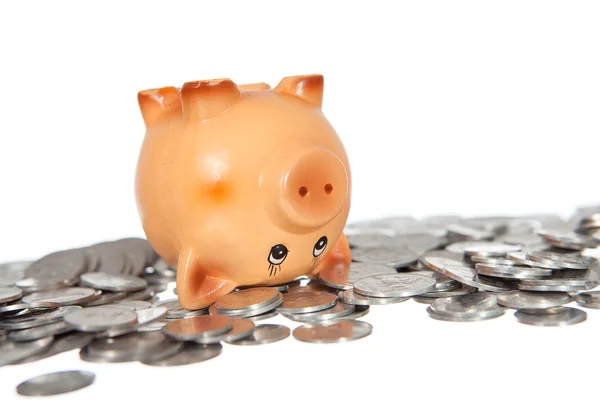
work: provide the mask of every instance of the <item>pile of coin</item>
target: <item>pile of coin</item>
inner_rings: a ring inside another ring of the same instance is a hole
[[[554,215],[466,218],[450,215],[434,216],[418,220],[411,217],[392,217],[349,224],[345,231],[352,250],[352,263],[324,269],[316,281],[304,277],[276,287],[241,287],[202,310],[183,309],[176,298],[176,271],[157,255],[145,239],[130,238],[52,253],[32,262],[16,262],[0,265],[0,366],[27,363],[79,348],[80,359],[89,362],[137,362],[154,366],[175,366],[205,361],[221,354],[224,343],[235,345],[257,345],[281,341],[291,336],[300,341],[314,343],[337,343],[360,339],[371,334],[373,326],[358,319],[369,313],[370,307],[403,302],[411,299],[426,304],[425,311],[431,318],[442,321],[471,322],[499,318],[512,308],[517,322],[541,326],[565,326],[586,321],[587,313],[580,308],[600,309],[600,291],[589,291],[600,285],[600,265],[598,261],[600,242],[600,207],[579,208],[569,221]],[[261,322],[277,315],[302,324],[292,331],[288,326]],[[82,372],[82,386],[94,379]],[[40,378],[27,387],[38,388],[45,380]]]

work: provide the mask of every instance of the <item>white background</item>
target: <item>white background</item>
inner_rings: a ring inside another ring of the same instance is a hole
[[[144,130],[136,99],[138,90],[226,76],[238,83],[265,81],[274,86],[283,76],[310,73],[325,74],[324,111],[344,141],[351,163],[354,190],[350,221],[392,214],[421,216],[443,213],[471,215],[553,212],[567,215],[578,205],[600,202],[597,170],[600,126],[600,4],[596,2],[518,1],[260,2],[255,0],[243,2],[93,2],[1,2],[0,16],[0,261],[34,258],[54,250],[132,235],[142,235],[133,194],[134,169]],[[158,398],[195,397],[336,398],[433,398],[571,397],[593,393],[597,371],[587,361],[596,355],[600,316],[591,311],[588,323],[563,329],[535,328],[517,324],[509,314],[498,320],[473,324],[451,324],[429,320],[422,305],[411,302],[374,309],[366,319],[376,327],[372,336],[356,343],[331,346],[306,345],[293,340],[255,348],[227,347],[218,359],[188,367],[165,370],[133,365],[83,365],[99,374],[96,384],[86,390],[86,398]],[[82,366],[73,352],[35,364],[0,369],[0,399],[12,398],[17,382],[39,373]]]

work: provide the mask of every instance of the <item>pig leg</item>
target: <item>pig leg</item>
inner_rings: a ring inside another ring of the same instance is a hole
[[[192,250],[184,250],[179,256],[177,270],[177,291],[180,303],[183,308],[194,310],[204,308],[212,304],[219,298],[232,291],[237,285],[236,283],[226,279],[208,275],[198,261],[197,258]]]
[[[345,265],[349,266],[351,262],[351,254],[348,242],[346,238],[344,233],[342,233],[335,245],[323,260],[318,263],[314,269],[310,272],[309,277],[313,278],[318,276],[320,272],[326,268],[331,267],[337,265]]]

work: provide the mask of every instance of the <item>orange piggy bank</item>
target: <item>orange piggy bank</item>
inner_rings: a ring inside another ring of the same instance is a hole
[[[139,92],[138,100],[147,130],[138,161],[136,180],[136,198],[143,227],[148,239],[160,256],[171,265],[177,265],[177,290],[181,305],[189,310],[206,307],[238,286],[253,285],[274,285],[287,282],[304,275],[314,276],[325,266],[350,262],[350,250],[342,231],[350,211],[351,177],[346,152],[337,134],[322,112],[323,79],[321,75],[285,77],[273,90],[267,84],[237,85],[229,79],[205,80],[185,83],[181,88],[167,87]]]

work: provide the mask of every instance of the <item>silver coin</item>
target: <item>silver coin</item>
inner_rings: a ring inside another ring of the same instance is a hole
[[[464,255],[466,250],[470,247],[476,246],[485,245],[490,242],[484,241],[477,241],[470,240],[466,241],[462,241],[453,243],[447,246],[446,246],[445,250],[449,252],[457,254]]]
[[[377,275],[362,279],[358,281],[354,284],[354,292],[364,296],[377,297],[405,297],[425,293],[434,288],[436,284],[436,280],[431,277],[422,275],[396,274]]]
[[[151,307],[151,303],[146,301],[138,300],[129,301],[125,300],[123,300],[112,304],[111,306],[116,307],[121,307],[135,311],[143,310]]]
[[[366,277],[374,275],[396,273],[395,269],[387,266],[375,264],[351,263],[349,268],[345,265],[341,264],[333,266],[322,271],[319,276],[320,280],[326,285],[341,290],[352,289],[355,282]]]
[[[13,286],[16,282],[21,280],[25,277],[25,273],[28,268],[31,264],[31,261],[16,261],[12,262],[0,264],[0,287],[6,287]]]
[[[103,292],[97,289],[95,295],[88,301],[81,303],[81,306],[86,307],[93,307],[105,305],[108,305],[117,301],[125,299],[127,296],[127,292],[109,292],[111,291]]]
[[[328,309],[312,313],[298,314],[282,314],[286,317],[291,320],[298,322],[318,322],[331,320],[340,318],[351,314],[355,310],[355,306],[353,305],[341,303],[337,303],[336,305]]]
[[[166,315],[168,311],[166,307],[158,306],[159,307],[154,307],[143,309],[136,311],[137,317],[137,323],[134,325],[110,329],[100,334],[99,337],[116,337],[136,331],[145,331],[160,330],[167,322],[163,323],[154,329],[144,329],[144,328],[162,318]]]
[[[48,254],[32,263],[27,269],[25,276],[33,281],[46,282],[55,282],[63,280],[71,280],[75,279],[87,269],[87,257],[85,253],[82,249],[68,249]]]
[[[52,357],[52,356],[76,349],[80,349],[88,344],[93,340],[94,336],[93,334],[74,331],[68,333],[55,336],[51,344],[43,350],[27,357],[11,363],[11,365],[20,364],[24,364],[33,362]]]
[[[369,232],[363,229],[363,233],[357,233],[353,234],[351,232],[347,235],[347,239],[349,244],[352,248],[362,248],[379,247],[387,245],[391,245],[392,241],[391,237],[394,235],[394,230],[377,228]]]
[[[496,286],[477,280],[477,272],[466,263],[446,258],[429,256],[424,259],[429,267],[466,285],[475,287],[481,290],[485,290],[495,292],[505,291],[507,289]]]
[[[48,302],[54,302],[64,306],[65,305],[76,305],[82,303],[84,303],[95,295],[96,291],[90,288],[72,287],[73,288],[68,288],[32,293],[23,297],[22,301],[25,303]]]
[[[452,224],[447,227],[448,235],[455,238],[459,240],[487,240],[493,238],[493,233],[485,230],[476,228],[462,224]]]
[[[168,336],[176,340],[189,341],[197,341],[206,337],[217,336],[226,333],[232,329],[232,321],[230,317],[220,316],[202,315],[190,318],[174,320],[163,327],[163,332]]]
[[[0,316],[8,316],[18,314],[22,316],[28,313],[35,312],[41,310],[54,308],[58,308],[60,306],[56,303],[42,302],[44,303],[33,303],[29,304],[23,303],[12,304],[0,307]]]
[[[338,289],[333,288],[322,283],[318,281],[314,281],[304,282],[304,284],[299,280],[298,283],[294,283],[290,284],[290,286],[287,291],[288,293],[299,292],[314,291],[327,292],[337,294]]]
[[[99,332],[109,330],[109,329],[135,325],[137,322],[137,314],[133,311],[121,308],[106,306],[101,306],[97,307],[80,309],[64,316],[64,321],[73,327],[77,330],[85,332]]]
[[[151,287],[148,287],[140,291],[132,292],[127,292],[127,296],[123,299],[126,301],[146,301],[152,298],[155,294],[155,290]]]
[[[514,315],[520,323],[531,325],[548,327],[553,326],[568,326],[583,322],[587,319],[587,314],[585,311],[569,307],[562,307],[558,309],[558,312],[554,310],[550,312],[546,313],[541,312],[534,314],[521,311],[516,311]]]
[[[567,293],[557,292],[530,292],[517,290],[517,291],[506,292],[497,294],[497,302],[502,306],[519,310],[520,309],[544,309],[557,307],[570,302],[573,300]]]
[[[481,256],[471,256],[471,262],[476,263],[480,263],[494,265],[500,265],[517,266],[524,265],[515,261],[504,258],[493,257]]]
[[[131,276],[111,274],[100,272],[84,273],[80,278],[81,284],[90,287],[103,290],[120,292],[125,290],[125,292],[143,290],[149,284],[143,279]]]
[[[39,339],[46,337],[58,335],[72,331],[73,328],[61,320],[52,323],[31,328],[20,330],[10,332],[8,336],[9,340],[20,342],[26,342]]]
[[[7,303],[21,298],[23,294],[21,289],[14,287],[0,287],[0,304],[3,303]]]
[[[432,299],[432,301],[437,298],[449,297],[456,296],[460,296],[476,292],[477,288],[467,285],[461,284],[461,287],[453,290],[448,291],[434,292],[431,291],[417,296],[414,296],[413,299],[418,298],[419,300]]]
[[[7,340],[0,342],[0,366],[8,365],[30,356],[40,353],[50,346],[53,340],[53,337],[47,337],[29,342],[19,342],[7,341]]]
[[[274,324],[262,324],[256,326],[252,335],[244,339],[233,341],[228,341],[227,343],[235,345],[255,345],[273,343],[287,338],[290,334],[290,329],[286,326]]]
[[[164,306],[168,309],[167,318],[172,319],[178,319],[189,318],[201,315],[204,315],[208,313],[208,308],[205,308],[197,310],[190,310],[183,308],[177,299],[168,299],[170,300],[165,300],[152,304],[152,307]]]
[[[574,298],[574,299],[579,305],[583,307],[596,309],[600,309],[600,291],[593,291],[591,292],[578,293]]]
[[[553,230],[537,231],[541,237],[549,243],[558,247],[562,248],[578,250],[582,250],[586,248],[594,248],[600,246],[600,241],[588,236],[581,235],[571,231]]]
[[[298,292],[294,293],[288,293],[283,295],[283,302],[277,309],[278,312],[283,314],[306,313],[320,311],[334,306],[337,301],[337,296],[331,293],[321,292]]]
[[[264,313],[247,317],[244,318],[246,319],[255,322],[264,320],[269,319],[278,315],[279,313],[275,311],[272,311]]]
[[[587,289],[583,286],[563,285],[542,285],[538,284],[534,285],[528,285],[520,283],[516,285],[518,290],[528,291],[545,292],[576,292],[581,291]]]
[[[527,258],[543,264],[551,264],[559,267],[571,269],[588,269],[592,263],[590,260],[580,256],[554,253],[549,251],[535,251],[527,253]]]
[[[406,247],[388,247],[384,248],[378,247],[374,247],[370,248],[360,248],[352,251],[352,260],[356,262],[371,264],[380,264],[395,268],[402,268],[417,262],[419,255],[412,250]]]
[[[166,357],[175,353],[182,347],[174,341],[168,338],[161,332],[138,332],[112,338],[95,339],[80,352],[80,358],[84,361],[106,363],[116,363],[138,361],[144,361],[148,359],[154,359],[160,355]]]
[[[27,329],[52,323],[63,318],[73,312],[80,310],[81,306],[64,306],[56,309],[45,311],[45,310],[40,313],[29,313],[24,315],[20,315],[0,321],[0,327],[13,330]]]
[[[48,396],[62,394],[76,391],[91,385],[95,379],[95,374],[88,371],[61,371],[35,377],[21,383],[16,388],[17,393],[23,396]]]
[[[454,316],[458,315],[481,314],[495,313],[497,305],[496,296],[490,293],[479,292],[461,296],[449,297],[436,299],[432,304],[431,307],[434,312],[441,315]]]
[[[179,352],[172,356],[154,361],[143,361],[142,364],[153,366],[180,366],[193,364],[209,360],[216,357],[222,353],[222,344],[207,344],[186,343]]]
[[[259,308],[237,311],[232,311],[222,312],[217,309],[216,304],[212,304],[209,308],[208,311],[210,315],[223,315],[231,317],[240,318],[252,318],[257,321],[259,316],[263,316],[259,319],[269,318],[266,314],[273,312],[275,316],[277,313],[275,309],[283,303],[283,296],[281,293],[277,293],[275,300]]]
[[[112,274],[120,274],[125,273],[129,266],[130,262],[123,252],[112,242],[102,242],[87,247],[83,249],[88,258],[88,267],[87,272],[102,272]]]
[[[339,300],[346,304],[357,305],[381,305],[398,303],[406,301],[411,297],[391,297],[387,298],[383,297],[373,297],[365,296],[355,293],[353,289],[348,289],[350,290],[341,291],[338,295]]]
[[[563,269],[563,267],[555,264],[547,263],[542,263],[529,259],[526,252],[515,252],[513,253],[508,253],[507,258],[521,264],[526,265],[537,268],[541,268],[557,270]]]
[[[336,318],[336,321],[341,320],[355,320],[364,316],[368,314],[370,310],[370,306],[360,305],[356,305],[354,310],[352,313],[345,316],[340,317]]]
[[[430,269],[426,267],[428,269],[421,271],[402,272],[403,274],[414,275],[419,275],[430,276],[436,280],[436,286],[430,291],[447,291],[456,289],[461,287],[461,283],[444,275]]]
[[[222,341],[224,342],[233,341],[244,339],[252,335],[255,328],[255,324],[251,321],[246,319],[232,318],[231,321],[231,330],[221,335],[215,336],[208,336],[200,338],[194,341],[198,342],[196,343],[207,344],[218,343]]]
[[[483,243],[466,246],[464,250],[464,254],[468,256],[487,256],[504,257],[507,253],[512,252],[516,252],[521,250],[521,245],[512,245],[504,243],[496,242],[486,242],[488,243]]]
[[[364,321],[348,320],[342,321],[319,324],[303,325],[296,328],[293,333],[294,338],[300,341],[312,343],[338,343],[347,342],[363,338],[371,334],[373,329],[372,325]]]
[[[17,287],[28,293],[33,292],[51,290],[69,287],[77,284],[79,279],[76,277],[51,276],[53,277],[41,278],[26,278],[15,283]]]
[[[430,305],[426,310],[429,316],[434,319],[442,321],[453,322],[475,322],[487,320],[497,318],[501,316],[505,313],[505,309],[497,306],[494,308],[495,312],[476,314],[461,314],[447,315],[439,314],[434,311]]]
[[[551,270],[531,267],[512,266],[488,264],[476,263],[475,268],[480,275],[485,275],[489,276],[513,279],[528,278],[534,278],[547,277],[551,275]]]
[[[227,311],[246,311],[263,307],[273,302],[277,299],[279,292],[277,289],[271,288],[266,288],[262,287],[242,290],[228,294],[218,299],[215,303],[216,307],[220,312]]]

